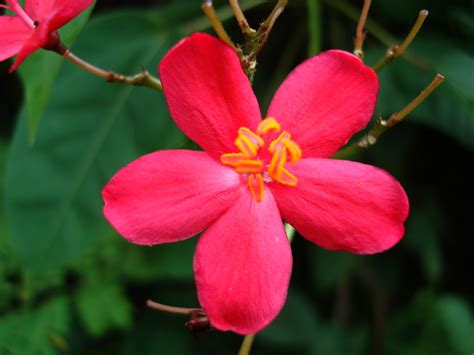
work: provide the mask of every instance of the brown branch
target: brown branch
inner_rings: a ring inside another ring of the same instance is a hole
[[[362,59],[364,56],[362,48],[366,35],[364,29],[371,3],[371,0],[364,0],[364,3],[359,20],[356,30],[356,35],[354,39],[354,54],[358,57]]]
[[[228,35],[223,26],[221,21],[220,21],[214,8],[212,0],[206,0],[202,2],[201,8],[204,13],[207,17],[214,30],[220,39],[229,45],[236,50],[236,47]]]

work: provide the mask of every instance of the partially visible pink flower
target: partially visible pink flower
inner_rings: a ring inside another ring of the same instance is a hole
[[[7,8],[16,14],[16,16],[0,16],[0,62],[16,55],[18,55],[10,69],[10,73],[16,70],[23,61],[32,53],[41,48],[46,48],[50,49],[59,43],[59,37],[56,31],[63,26],[76,17],[94,2],[91,0],[25,0],[25,6],[23,10],[17,0],[4,0],[8,5],[0,5],[0,7]]]
[[[307,239],[326,249],[362,254],[378,253],[392,247],[402,238],[409,207],[405,192],[398,182],[386,172],[374,167],[354,162],[328,159],[355,133],[365,127],[373,114],[378,90],[377,75],[353,55],[343,51],[331,50],[306,60],[291,73],[277,91],[264,121],[261,116],[257,100],[233,50],[222,42],[206,34],[195,34],[176,45],[161,62],[159,71],[170,112],[176,123],[184,133],[203,148],[204,152],[180,150],[160,151],[141,157],[118,172],[103,190],[105,216],[121,235],[135,244],[152,245],[184,240],[204,231],[198,242],[194,258],[194,268],[199,301],[214,327],[243,334],[255,333],[270,323],[280,311],[285,301],[292,267],[292,254],[282,221],[286,220]]]

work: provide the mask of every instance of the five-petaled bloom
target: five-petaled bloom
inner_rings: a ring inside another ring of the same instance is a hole
[[[204,231],[199,238],[194,257],[194,269],[199,301],[214,327],[243,334],[255,333],[270,323],[279,312],[285,302],[292,266],[292,254],[282,221],[287,221],[305,238],[326,249],[368,254],[384,251],[398,242],[404,234],[403,223],[408,215],[408,200],[402,187],[390,174],[377,168],[354,162],[329,159],[353,134],[367,125],[374,111],[378,89],[377,75],[352,54],[336,50],[327,51],[305,61],[292,72],[279,88],[270,105],[266,118],[262,120],[257,100],[233,50],[222,42],[206,34],[195,34],[173,47],[160,64],[159,71],[170,112],[179,128],[190,138],[203,148],[205,152],[180,150],[160,151],[141,157],[118,172],[103,190],[104,214],[121,235],[135,244],[152,245],[183,240]]]
[[[16,70],[21,63],[31,54],[40,48],[53,49],[59,42],[59,37],[56,31],[62,27],[77,16],[93,3],[93,0],[25,0],[24,10],[16,0],[4,0],[8,4],[0,6],[14,12],[17,16],[0,16],[0,62],[16,55],[17,56],[9,72]]]

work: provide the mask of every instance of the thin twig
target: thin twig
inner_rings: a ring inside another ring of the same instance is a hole
[[[255,35],[257,31],[255,29],[251,28],[239,4],[239,0],[229,0],[230,5],[235,16],[239,26],[244,34],[244,35],[249,36],[253,36]]]
[[[202,10],[207,17],[218,37],[233,48],[236,49],[235,45],[230,38],[223,26],[221,21],[220,21],[214,8],[212,0],[203,1],[201,6]]]
[[[442,84],[445,77],[438,73],[431,83],[412,101],[401,110],[399,112],[392,114],[388,120],[385,120],[380,117],[376,120],[374,127],[370,129],[368,133],[364,135],[361,139],[338,152],[334,157],[337,159],[344,159],[351,156],[376,144],[380,136],[388,130],[399,123],[410,113],[414,110]]]
[[[151,300],[147,300],[146,305],[150,308],[169,313],[188,315],[190,315],[194,312],[199,311],[202,309],[196,308],[192,308],[176,307],[162,304],[155,302]]]
[[[356,35],[354,39],[354,54],[358,57],[362,59],[364,56],[362,49],[366,34],[364,29],[367,18],[371,3],[371,0],[364,0],[364,3],[359,20],[356,30]]]
[[[255,334],[250,334],[245,336],[240,349],[238,355],[249,355],[252,347],[255,336]]]
[[[429,13],[427,10],[420,10],[419,14],[415,23],[401,45],[393,44],[387,51],[385,56],[373,67],[374,71],[379,72],[388,64],[392,62],[403,54],[414,39],[418,33],[427,17]]]
[[[276,21],[283,11],[289,0],[279,0],[266,20],[260,24],[259,28],[254,35],[246,37],[246,41],[243,47],[239,49],[238,53],[241,60],[242,66],[250,81],[252,82],[255,71],[256,71],[257,57],[267,42],[269,35]]]
[[[158,91],[163,91],[162,85],[160,80],[152,75],[147,71],[145,70],[135,75],[127,76],[111,71],[107,71],[97,67],[85,61],[73,54],[70,50],[67,49],[61,53],[60,53],[63,57],[80,68],[98,77],[105,79],[106,81],[128,85],[142,86],[149,87]]]

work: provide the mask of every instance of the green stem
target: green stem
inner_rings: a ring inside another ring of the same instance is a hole
[[[428,15],[428,10],[420,10],[419,14],[415,23],[406,37],[400,46],[393,44],[388,50],[385,55],[378,63],[373,66],[374,71],[379,72],[388,64],[392,62],[396,59],[403,55],[408,47],[417,35],[423,24]]]
[[[212,0],[206,0],[202,3],[201,7],[203,11],[207,17],[214,30],[220,39],[229,45],[233,48],[236,49],[234,44],[228,35],[221,22],[218,17],[213,5]]]
[[[240,349],[238,355],[249,355],[252,347],[255,336],[255,334],[250,334],[245,336]]]
[[[374,127],[367,132],[361,139],[343,149],[334,156],[335,159],[346,159],[376,144],[376,143],[382,134],[399,123],[404,119],[433,93],[444,81],[444,76],[437,74],[430,84],[413,100],[401,110],[399,112],[392,114],[388,120],[383,120],[380,116],[376,121]]]
[[[371,0],[364,0],[364,4],[361,12],[356,30],[356,35],[354,39],[354,54],[358,57],[362,59],[364,55],[362,49],[365,38],[365,34],[364,29],[371,3]]]

